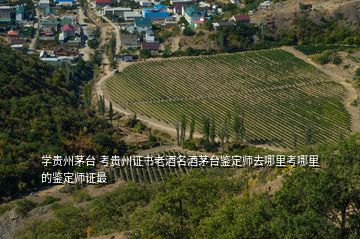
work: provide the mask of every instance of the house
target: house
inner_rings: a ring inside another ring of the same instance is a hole
[[[167,11],[167,6],[160,4],[156,4],[158,5],[155,5],[151,8],[143,8],[142,11],[143,18],[147,18],[151,20],[164,20],[170,17],[170,15]]]
[[[105,6],[102,11],[101,14],[104,16],[117,16],[123,18],[124,16],[124,12],[131,12],[132,10],[131,8],[123,7],[115,7]]]
[[[98,9],[99,8],[107,6],[110,6],[111,4],[111,0],[95,0],[95,5]]]
[[[138,46],[138,40],[137,35],[123,34],[121,34],[120,37],[120,43],[122,48],[126,49],[137,48]]]
[[[21,38],[20,37],[18,32],[14,30],[11,30],[7,32],[8,43],[9,42],[11,44],[20,44],[25,43],[25,40]]]
[[[75,27],[72,25],[67,24],[63,26],[62,26],[61,30],[65,39],[70,37],[75,36]]]
[[[151,7],[152,6],[152,2],[151,1],[143,0],[141,1],[139,2],[141,3],[139,3],[141,7]]]
[[[241,2],[238,0],[231,0],[229,1],[233,4],[239,4]]]
[[[172,9],[173,14],[181,15],[182,13],[182,8],[186,6],[187,3],[176,3],[174,4],[169,8]]]
[[[245,24],[249,24],[250,22],[250,17],[247,15],[236,15],[232,16],[229,20],[229,22],[233,22]]]
[[[49,15],[54,15],[52,16],[56,17],[55,14],[55,9],[54,9],[50,7],[43,9],[43,13],[44,17],[48,16]]]
[[[72,62],[78,58],[78,56],[57,56],[54,54],[49,54],[47,51],[43,50],[42,50],[39,55],[40,60],[54,65],[58,65],[62,63],[63,62]]]
[[[206,8],[201,8],[191,5],[191,6],[184,8],[183,6],[183,11],[182,11],[185,18],[188,22],[192,28],[196,28],[199,24],[201,24],[205,22]]]
[[[59,6],[69,6],[71,7],[75,5],[75,1],[73,0],[55,0],[56,5]]]
[[[272,1],[268,0],[259,4],[259,9],[270,9],[271,8],[273,4]]]
[[[63,15],[60,20],[60,26],[69,25],[76,25],[77,23],[77,18],[74,16],[67,15]]]
[[[150,29],[152,29],[152,23],[150,19],[148,18],[136,18],[134,24],[134,26],[137,32],[145,32]]]
[[[153,31],[151,30],[147,30],[145,34],[145,41],[148,42],[155,42],[155,36]]]
[[[153,51],[158,51],[160,48],[160,43],[156,42],[143,42],[141,45],[141,49],[143,49]]]
[[[51,7],[50,6],[50,1],[48,0],[39,0],[39,8],[43,9]]]
[[[51,15],[49,15],[39,21],[39,24],[40,28],[51,28],[56,32],[58,28],[58,24],[59,24],[58,20],[55,16]]]
[[[193,0],[170,0],[171,5],[173,5],[177,3],[184,3],[189,4],[193,3]]]
[[[15,19],[17,23],[19,23],[23,22],[24,18],[25,7],[21,5],[17,5],[15,11],[16,16]]]
[[[11,22],[11,7],[9,6],[0,6],[0,24],[7,24]]]
[[[233,22],[213,22],[212,24],[214,29],[216,30],[221,29],[225,27],[230,27],[235,25],[235,23]]]
[[[132,11],[130,12],[125,12],[123,13],[124,17],[124,20],[127,21],[135,21],[136,18],[142,18],[142,14],[141,14],[137,12]]]
[[[57,46],[54,50],[54,54],[57,56],[78,56],[79,54],[79,50],[76,48],[66,48],[63,46]]]
[[[134,56],[130,55],[119,55],[118,57],[117,55],[117,60],[120,61],[130,62],[134,61]]]

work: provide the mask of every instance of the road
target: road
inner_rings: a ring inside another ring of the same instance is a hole
[[[32,38],[31,43],[29,45],[29,50],[34,51],[36,48],[36,43],[39,36],[39,20],[40,20],[39,15],[40,17],[39,9],[40,8],[36,7],[36,14],[35,18],[39,19],[38,20],[38,22],[36,23],[34,23],[34,27],[36,30],[36,32],[34,38]]]

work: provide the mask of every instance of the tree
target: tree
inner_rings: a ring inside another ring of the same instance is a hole
[[[185,141],[186,132],[187,124],[187,120],[185,114],[182,114],[181,118],[180,133],[180,144],[183,144]]]
[[[190,126],[189,139],[191,140],[193,139],[193,135],[195,130],[195,117],[192,113],[191,117]]]
[[[313,143],[313,130],[311,126],[309,127],[308,128],[306,132],[306,145],[312,145]]]
[[[104,96],[99,96],[98,105],[99,114],[103,116],[105,113],[106,108],[105,107],[105,101]]]
[[[235,141],[238,142],[243,140],[245,136],[245,132],[244,117],[244,113],[241,113],[240,107],[235,110],[234,123],[234,129]]]
[[[205,142],[209,142],[210,132],[210,122],[209,117],[205,116],[203,118],[203,131],[202,129],[203,133],[202,131],[203,135],[203,138]]]
[[[186,25],[183,31],[183,35],[187,36],[191,36],[195,35],[195,33],[191,27],[187,26]]]
[[[213,118],[212,116],[210,129],[209,136],[211,144],[215,144],[216,130],[215,120],[214,117]]]
[[[110,101],[109,106],[109,113],[108,111],[110,121],[112,122],[113,116],[114,111],[113,113],[112,101],[111,103]]]

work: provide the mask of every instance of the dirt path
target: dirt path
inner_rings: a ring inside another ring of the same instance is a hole
[[[301,52],[296,50],[292,47],[282,47],[282,49],[288,52],[310,64],[314,66],[328,75],[332,77],[333,80],[342,85],[345,89],[347,93],[345,97],[344,102],[346,109],[349,113],[351,117],[351,128],[353,132],[360,132],[360,107],[352,106],[351,103],[355,100],[359,99],[357,91],[350,82],[348,81],[352,79],[348,79],[338,71],[336,69],[324,66],[319,65],[310,60],[306,55]]]

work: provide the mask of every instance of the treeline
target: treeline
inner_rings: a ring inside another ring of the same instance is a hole
[[[80,60],[76,65],[64,64],[59,67],[52,67],[42,62],[36,56],[23,56],[6,47],[0,46],[0,168],[0,201],[13,197],[20,193],[28,192],[40,186],[42,168],[41,159],[42,155],[52,155],[56,154],[63,155],[86,154],[98,155],[103,154],[123,154],[125,146],[119,135],[105,119],[96,117],[94,109],[90,106],[92,97],[91,88],[85,88],[85,94],[80,88],[94,77],[93,64]]]
[[[158,238],[169,239],[180,238],[243,239],[253,238],[258,239],[296,238],[300,239],[317,238],[337,239],[342,238],[356,239],[360,237],[360,177],[360,134],[349,139],[340,141],[338,145],[327,145],[297,153],[312,154],[319,154],[321,165],[320,169],[306,168],[287,168],[282,170],[285,175],[277,174],[269,169],[211,169],[204,171],[196,169],[187,174],[169,176],[163,185],[145,184],[130,184],[122,185],[114,191],[98,198],[84,197],[84,205],[69,204],[65,206],[57,203],[53,204],[54,216],[51,220],[31,220],[18,232],[15,238],[33,238],[36,234],[37,238],[83,238],[124,231],[131,238]],[[282,182],[264,188],[264,183],[277,176],[283,177]]]

